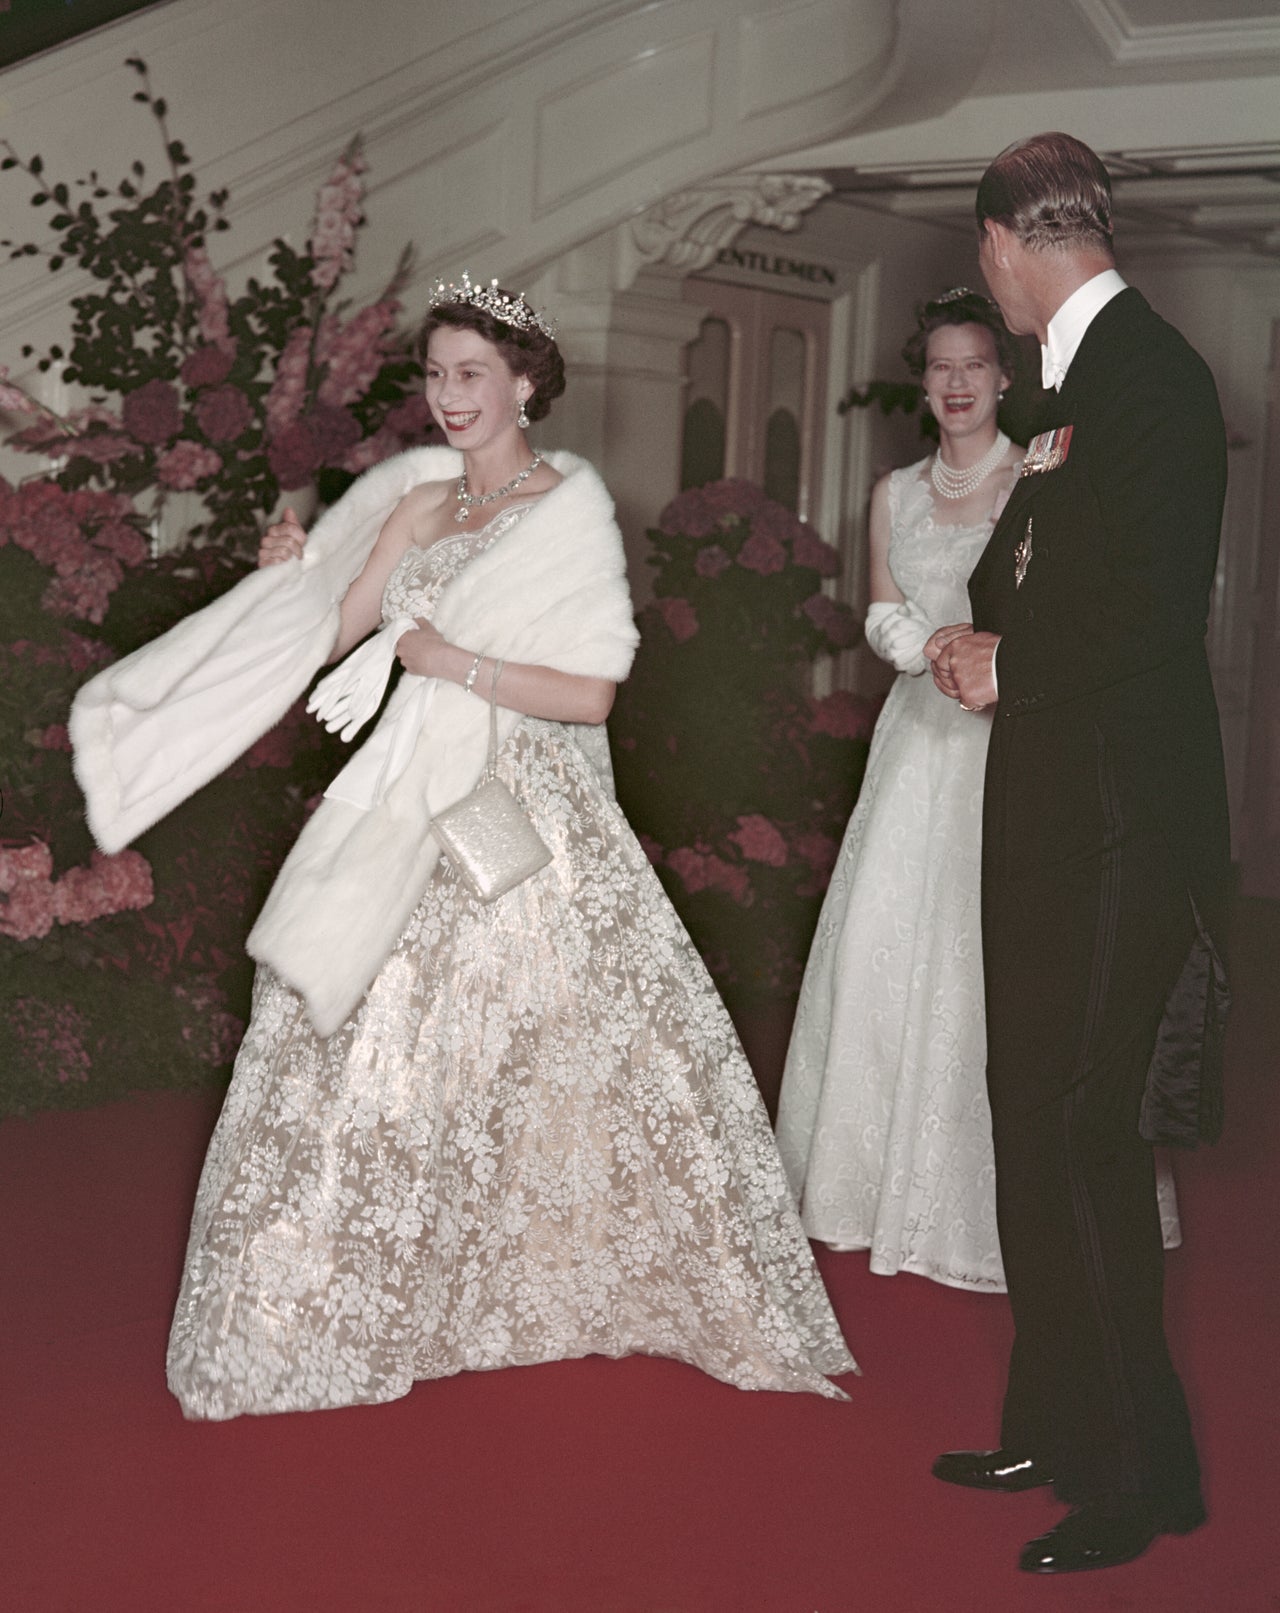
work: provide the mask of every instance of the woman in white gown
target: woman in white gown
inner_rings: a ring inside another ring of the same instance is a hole
[[[1018,472],[1023,453],[997,427],[997,409],[1016,362],[1016,349],[993,302],[961,287],[923,305],[904,355],[939,426],[939,451],[880,480],[872,493],[870,524],[871,578],[866,641],[899,671],[877,724],[863,782],[820,916],[804,978],[780,1093],[777,1139],[808,1235],[841,1250],[868,1249],[873,1273],[908,1271],[957,1287],[996,1291],[1005,1288],[996,1227],[994,1168],[987,1092],[980,914],[980,857],[983,781],[991,718],[943,698],[927,675],[922,647],[937,625],[968,618],[967,582]],[[1160,1186],[1167,1245],[1179,1241],[1171,1180]]]
[[[526,533],[547,544],[571,484],[598,483],[581,461],[532,454],[522,431],[563,388],[563,367],[546,323],[521,300],[467,283],[437,290],[427,325],[427,398],[450,443],[461,450],[462,477],[421,482],[401,498],[344,598],[334,660],[380,623],[393,625],[395,655],[426,687],[449,683],[484,710],[491,686],[515,724],[500,750],[499,769],[553,855],[546,867],[491,904],[474,897],[442,857],[360,1002],[330,1034],[319,1034],[306,997],[267,966],[259,967],[253,1014],[201,1178],[168,1357],[169,1383],[188,1416],[208,1418],[385,1401],[405,1394],[416,1379],[599,1353],[671,1355],[739,1387],[841,1394],[825,1377],[853,1369],[792,1203],[752,1075],[710,980],[611,794],[601,726],[614,696],[612,680],[488,655],[476,638],[460,648],[433,625],[451,594]],[[303,558],[305,535],[290,514],[263,539],[263,566]]]

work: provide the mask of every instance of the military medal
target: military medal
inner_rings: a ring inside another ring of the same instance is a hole
[[[1028,446],[1019,474],[1025,476],[1044,473],[1059,468],[1067,460],[1073,429],[1073,425],[1067,425],[1036,435]]]
[[[1024,581],[1032,554],[1032,519],[1028,519],[1026,530],[1015,550],[1015,587],[1020,588]]]

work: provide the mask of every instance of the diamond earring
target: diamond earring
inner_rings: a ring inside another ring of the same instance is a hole
[[[519,429],[524,430],[530,426],[531,422],[527,414],[525,404],[526,400],[521,399],[519,405],[519,410],[517,416],[516,422]]]

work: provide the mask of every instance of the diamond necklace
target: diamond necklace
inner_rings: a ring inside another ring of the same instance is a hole
[[[465,468],[459,479],[457,495],[459,507],[455,520],[459,525],[466,522],[472,509],[489,504],[510,494],[520,487],[533,473],[542,462],[542,453],[535,451],[532,461],[511,480],[494,491],[478,495],[469,492]]]
[[[1002,460],[1010,445],[1010,438],[1000,430],[990,450],[975,464],[961,471],[955,471],[941,460],[941,447],[936,451],[932,461],[930,473],[933,486],[942,497],[952,500],[964,498],[976,490]]]

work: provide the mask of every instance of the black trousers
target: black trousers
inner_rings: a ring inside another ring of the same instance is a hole
[[[1196,933],[1186,880],[1164,840],[1149,824],[1128,825],[1118,797],[1111,799],[1106,844],[1086,853],[1077,846],[1059,863],[1010,875],[1010,857],[989,855],[1004,825],[987,815],[983,914],[989,1057],[1000,1241],[1016,1330],[1003,1416],[1001,1444],[1045,1461],[1064,1501],[1130,1500],[1160,1513],[1179,1510],[1199,1497],[1199,1470],[1183,1392],[1170,1360],[1163,1327],[1163,1259],[1152,1150],[1137,1134],[1145,1079],[1164,1002]]]

